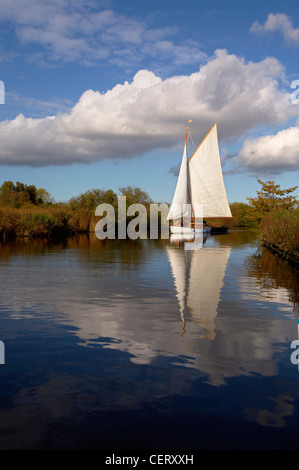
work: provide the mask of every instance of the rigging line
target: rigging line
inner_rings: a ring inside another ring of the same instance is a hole
[[[189,130],[189,136],[191,139],[193,145],[195,148],[195,144],[193,140],[191,132]]]

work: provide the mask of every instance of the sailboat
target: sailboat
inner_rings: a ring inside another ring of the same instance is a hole
[[[218,138],[217,133],[217,123],[215,123],[200,144],[189,158],[187,156],[187,149],[189,129],[189,123],[186,128],[186,135],[183,155],[176,187],[172,202],[167,218],[174,221],[170,228],[173,234],[183,234],[202,233],[206,232],[213,233],[213,227],[207,227],[203,219],[228,218],[232,218],[232,216],[224,184],[219,152]]]

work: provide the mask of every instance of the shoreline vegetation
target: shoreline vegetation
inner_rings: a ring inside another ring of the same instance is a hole
[[[248,199],[252,216],[259,228],[261,244],[266,247],[276,255],[284,259],[294,266],[299,267],[299,203],[296,197],[292,194],[297,188],[297,186],[286,189],[282,189],[273,181],[264,181],[257,180],[261,187],[255,198]]]
[[[150,206],[154,202],[146,192],[135,186],[120,187],[117,195],[113,190],[93,189],[77,196],[64,203],[57,203],[46,190],[42,188],[38,189],[33,185],[28,186],[19,182],[5,181],[0,188],[0,237],[2,241],[21,237],[38,238],[54,238],[94,232],[96,224],[100,219],[95,216],[95,210],[98,205],[106,203],[114,207],[117,221],[118,196],[125,196],[127,206],[138,203],[145,205],[148,215]],[[258,180],[261,185],[261,190],[257,192],[257,198],[248,198],[248,203],[233,202],[230,206],[233,219],[206,219],[207,224],[218,227],[228,227],[228,229],[245,228],[258,230],[261,243],[272,251],[293,263],[299,265],[299,208],[297,199],[290,194],[296,189],[296,187],[283,190],[272,181],[263,182]],[[127,216],[127,223],[131,219]]]
[[[281,211],[270,214],[264,218],[261,224],[261,232],[262,244],[275,254],[279,256],[295,266],[299,267],[299,211],[298,209],[294,211]]]

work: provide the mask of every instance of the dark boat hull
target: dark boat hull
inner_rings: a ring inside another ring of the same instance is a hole
[[[228,227],[213,227],[212,225],[211,229],[211,233],[212,235],[215,234],[223,234],[228,232]]]

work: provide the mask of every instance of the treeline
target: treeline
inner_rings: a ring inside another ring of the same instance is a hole
[[[0,188],[0,206],[8,206],[13,208],[17,208],[21,207],[25,205],[39,205],[52,203],[54,200],[46,190],[42,188],[37,189],[35,185],[27,185],[17,181],[15,185],[12,181],[5,181]]]
[[[149,194],[138,187],[131,186],[121,187],[118,193],[112,190],[93,189],[72,198],[66,203],[57,203],[51,195],[43,188],[37,188],[33,185],[28,185],[19,182],[5,181],[0,187],[0,238],[23,237],[50,237],[93,232],[98,219],[95,215],[95,208],[101,204],[109,204],[113,206],[117,221],[119,196],[126,196],[126,209],[133,204],[139,203],[144,205],[149,217],[150,211],[150,205],[154,203]],[[248,198],[248,203],[235,202],[230,205],[233,219],[206,219],[207,225],[249,228],[255,227],[259,230],[263,239],[283,249],[294,252],[299,251],[299,211],[297,198],[291,194],[297,187],[283,190],[272,181],[257,181],[262,185],[255,198]]]
[[[52,237],[64,235],[73,235],[79,233],[87,233],[94,230],[97,220],[95,216],[95,210],[98,205],[105,203],[113,205],[117,218],[118,202],[118,196],[126,196],[126,207],[135,203],[141,203],[148,209],[153,201],[146,192],[137,187],[128,186],[119,188],[118,194],[111,190],[93,189],[72,198],[67,203],[56,203],[49,193],[43,188],[38,189],[33,185],[28,186],[19,182],[15,184],[11,181],[5,181],[0,188],[0,237],[3,239],[17,237]]]
[[[50,237],[62,235],[72,235],[78,233],[86,233],[94,231],[97,220],[95,213],[96,207],[101,204],[110,204],[114,207],[116,222],[118,215],[118,199],[120,195],[126,197],[126,209],[133,204],[139,203],[144,205],[149,218],[150,212],[150,205],[155,202],[148,193],[137,187],[132,186],[120,187],[118,193],[110,189],[94,189],[84,192],[64,203],[56,203],[53,197],[43,188],[37,188],[33,185],[28,185],[19,182],[5,181],[0,188],[0,238],[25,237]],[[256,223],[249,217],[249,204],[234,202],[231,206],[233,219],[222,221],[207,221],[214,225],[226,224],[230,227],[252,227]],[[127,221],[133,218],[127,217]]]

